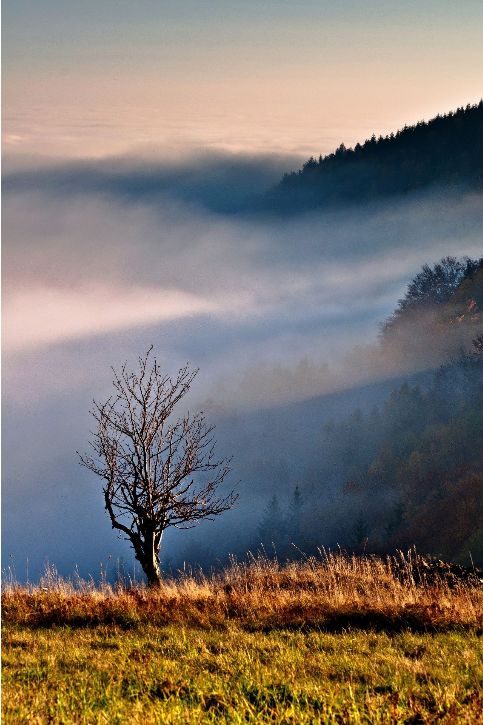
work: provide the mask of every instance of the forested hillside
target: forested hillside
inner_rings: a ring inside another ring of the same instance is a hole
[[[429,363],[435,364],[457,354],[459,348],[467,350],[478,331],[482,329],[483,289],[483,267],[481,261],[468,259],[459,260],[453,257],[447,257],[433,266],[425,265],[410,284],[404,297],[399,301],[394,313],[381,325],[381,345],[388,358],[402,360],[411,360],[420,369]]]
[[[266,195],[263,205],[274,210],[290,212],[350,203],[365,202],[435,187],[451,190],[456,188],[483,189],[483,101],[476,105],[470,105],[444,115],[439,115],[428,122],[420,122],[384,137],[373,136],[362,144],[358,143],[351,149],[343,144],[333,153],[317,158],[311,157],[299,171],[286,174],[281,182]]]
[[[326,425],[320,443],[319,461],[301,477],[290,498],[282,500],[275,494],[268,502],[256,535],[268,551],[274,548],[282,558],[296,555],[297,548],[309,553],[321,545],[340,545],[349,549],[384,552],[415,545],[421,551],[461,562],[483,565],[483,261],[447,258],[432,267],[425,266],[409,286],[406,294],[382,328],[380,346],[392,345],[399,334],[400,346],[411,346],[412,341],[442,339],[456,328],[463,330],[470,345],[438,368],[429,383],[417,385],[405,383],[393,392],[384,404],[367,413],[356,411],[349,417]]]

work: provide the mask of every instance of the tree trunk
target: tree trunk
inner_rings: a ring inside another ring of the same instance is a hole
[[[146,575],[150,587],[159,586],[162,578],[159,560],[159,552],[161,537],[161,533],[154,531],[150,531],[145,534],[145,539],[143,543],[143,549],[140,563]]]

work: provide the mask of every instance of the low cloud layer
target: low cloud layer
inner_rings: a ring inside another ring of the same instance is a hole
[[[146,326],[166,320],[175,320],[182,317],[203,314],[216,310],[216,302],[201,298],[177,289],[153,289],[146,287],[129,287],[97,283],[92,285],[87,284],[66,288],[56,288],[45,285],[31,286],[27,289],[10,292],[4,313],[4,343],[7,351],[16,352],[91,335],[96,335],[139,326]]]
[[[247,208],[251,201],[279,181],[283,173],[301,165],[302,158],[295,155],[260,154],[256,155],[199,150],[188,153],[177,147],[171,158],[164,154],[162,159],[153,156],[152,151],[140,151],[129,156],[98,160],[74,161],[57,160],[54,166],[49,158],[16,155],[6,157],[4,164],[8,170],[3,181],[6,192],[31,192],[39,189],[48,189],[58,197],[68,198],[77,195],[94,195],[98,197],[113,198],[130,203],[165,202],[174,199],[215,212],[228,213]]]
[[[74,451],[84,446],[89,426],[87,411],[92,397],[109,394],[109,365],[132,361],[152,343],[169,373],[188,360],[202,369],[192,403],[207,401],[214,416],[294,401],[398,374],[397,362],[378,361],[371,344],[377,340],[378,322],[391,312],[409,280],[423,263],[435,261],[447,254],[480,256],[483,198],[474,195],[453,199],[424,196],[367,208],[281,219],[251,215],[246,200],[271,184],[294,160],[205,155],[177,164],[132,157],[115,161],[25,168],[7,173],[4,185],[4,444],[10,452],[4,467],[4,505],[8,546],[21,559],[35,550],[38,561],[61,550],[65,569],[79,558],[86,567],[105,553],[111,535],[103,520],[102,503],[85,473],[76,466]],[[73,525],[78,527],[78,547],[65,544]],[[29,534],[21,540],[15,532],[26,527]],[[92,521],[100,528],[96,539]]]

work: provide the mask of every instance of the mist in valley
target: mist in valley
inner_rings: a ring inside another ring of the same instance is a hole
[[[342,493],[345,473],[329,465],[325,426],[360,411],[367,415],[405,380],[428,386],[432,370],[469,344],[468,329],[457,325],[445,337],[417,338],[403,330],[386,344],[381,343],[380,324],[389,316],[422,264],[431,264],[448,255],[477,258],[481,255],[482,197],[477,193],[426,192],[359,207],[347,206],[284,217],[252,210],[251,201],[294,165],[294,158],[201,153],[180,160],[146,159],[143,155],[81,163],[28,160],[5,174],[3,234],[3,421],[4,481],[3,568],[14,567],[18,579],[37,579],[47,559],[63,574],[99,575],[101,561],[114,577],[119,560],[133,574],[133,558],[128,544],[117,539],[105,514],[100,483],[78,465],[76,450],[84,450],[89,436],[91,401],[109,397],[112,377],[111,365],[131,364],[153,344],[164,370],[173,375],[186,361],[201,369],[187,402],[191,410],[202,408],[216,427],[219,453],[233,456],[231,485],[236,484],[240,499],[234,510],[189,532],[169,532],[160,558],[166,567],[193,564],[215,565],[231,552],[240,555],[257,546],[261,521],[275,495],[281,508],[293,505],[296,486],[307,508],[315,501],[327,511],[320,521],[320,546],[336,544],[348,518]]]

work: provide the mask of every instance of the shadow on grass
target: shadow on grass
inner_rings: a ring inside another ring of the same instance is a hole
[[[224,631],[229,625],[236,625],[245,632],[266,634],[277,631],[294,631],[306,633],[313,631],[336,633],[353,630],[394,633],[406,631],[417,633],[435,633],[455,631],[467,632],[471,631],[479,636],[483,635],[483,626],[458,622],[435,622],[419,613],[404,612],[399,615],[390,615],[375,611],[352,611],[333,613],[324,617],[305,619],[301,616],[283,621],[274,619],[255,621],[245,621],[241,618],[235,617],[217,621],[201,621],[180,618],[178,622],[158,621],[143,617],[130,617],[120,613],[102,617],[77,616],[69,617],[58,616],[58,613],[52,612],[31,621],[22,622],[21,626],[34,631],[62,627],[70,629],[86,629],[104,626],[112,626],[125,631],[139,629],[149,625],[161,628],[178,624],[203,631],[212,630]]]

